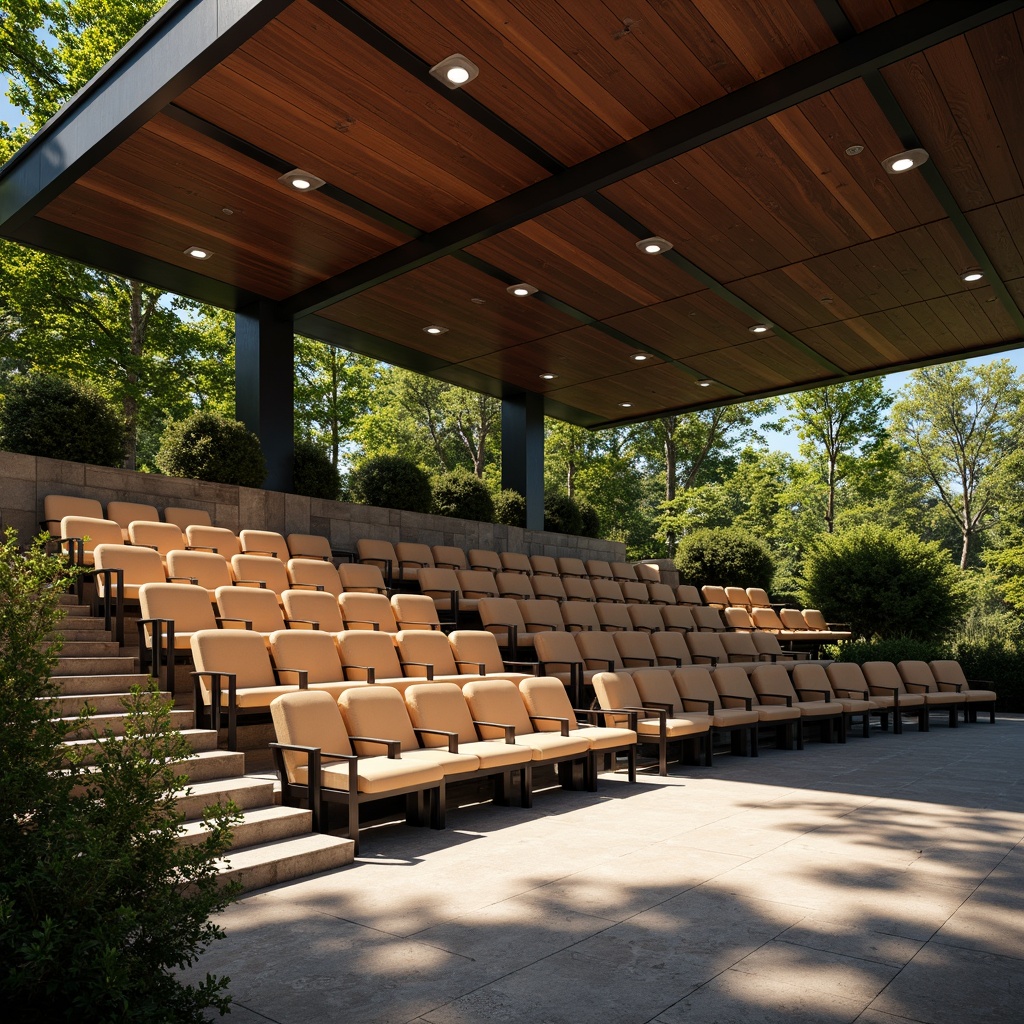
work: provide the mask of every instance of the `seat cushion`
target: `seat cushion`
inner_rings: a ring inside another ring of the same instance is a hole
[[[285,693],[298,691],[298,686],[263,686],[259,687],[244,687],[236,689],[236,707],[241,708],[251,709],[262,707],[269,708],[271,701]],[[227,686],[222,683],[221,696],[221,705],[226,709],[229,705],[229,695]],[[209,702],[209,692],[204,684],[203,689],[204,703]]]
[[[359,759],[357,766],[357,792],[367,794],[385,793],[391,790],[440,782],[443,776],[440,766],[425,761],[411,762],[404,759],[390,759],[379,755]],[[322,767],[321,782],[325,788],[348,791],[349,769],[347,764],[334,763]],[[303,765],[295,770],[295,783],[306,784],[309,770]]]
[[[783,705],[760,705],[756,708],[760,722],[766,722],[772,724],[777,724],[784,721],[797,719],[801,717],[800,709],[795,707],[787,707]]]
[[[532,749],[519,743],[509,744],[494,740],[484,740],[459,744],[459,752],[478,756],[481,770],[520,766],[533,760],[534,754]]]
[[[726,709],[716,709],[713,715],[713,725],[717,728],[730,728],[738,726],[754,724],[759,721],[759,714],[757,709],[753,709],[749,712],[740,708],[730,708]]]
[[[588,741],[576,736],[563,737],[558,733],[554,732],[516,734],[516,744],[532,748],[534,760],[545,760],[561,758],[569,758],[583,756],[589,752],[590,746]]]
[[[670,740],[687,736],[700,734],[708,731],[712,723],[711,717],[704,713],[696,713],[680,717],[667,719],[665,731],[666,738]],[[641,719],[638,723],[638,733],[641,740],[659,736],[660,728],[658,719]]]
[[[445,748],[432,747],[402,751],[402,760],[418,763],[424,762],[439,765],[444,775],[451,775],[477,771],[480,766],[480,758],[474,754],[466,752],[461,749],[458,753],[452,753]]]
[[[610,727],[593,726],[570,729],[570,736],[586,739],[592,751],[602,751],[616,749],[635,743],[637,739],[636,733],[629,729]]]

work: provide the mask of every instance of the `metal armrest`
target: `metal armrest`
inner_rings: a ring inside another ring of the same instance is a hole
[[[612,713],[618,713],[627,715],[630,730],[636,732],[639,713],[634,709],[612,709],[573,709],[577,715],[581,714],[585,716],[589,722],[596,724],[601,716]]]
[[[658,666],[667,663],[673,664],[676,667],[682,667],[682,658],[674,658],[670,656],[658,655]]]
[[[433,679],[434,667],[432,663],[417,662],[411,661],[400,661],[400,665],[404,672],[408,666],[417,667],[422,667],[426,669],[426,678],[428,681]]]
[[[218,624],[218,628],[223,628],[223,624],[227,622],[233,622],[242,624],[241,628],[247,630],[252,630],[252,621],[241,618],[233,617],[223,617],[215,616],[215,620]]]
[[[362,681],[360,680],[350,680],[348,674],[350,670],[364,671],[367,675],[365,682],[372,684],[375,683],[375,666],[368,666],[346,665],[341,668],[346,681]]]
[[[414,727],[414,732],[419,739],[423,735],[439,735],[447,737],[448,741],[448,752],[453,753],[458,753],[458,733],[444,730],[419,727]]]
[[[939,682],[937,681],[936,685],[941,689],[943,686],[952,687],[954,688],[954,692],[958,693],[962,692],[963,687],[961,683],[957,683]]]
[[[286,628],[292,629],[294,624],[299,624],[308,625],[313,630],[319,630],[319,622],[315,620],[298,618],[286,620]]]
[[[234,581],[233,585],[240,586],[249,586],[254,585],[261,589],[267,589],[267,582],[263,580],[257,580],[239,579]]]
[[[387,757],[390,759],[401,759],[401,742],[396,739],[389,739],[376,737],[349,735],[349,741],[354,742],[375,743],[387,746]]]
[[[461,674],[462,670],[462,666],[471,666],[477,669],[481,673],[485,673],[485,663],[483,663],[465,660],[456,660],[456,664]]]
[[[242,553],[248,555],[254,555],[267,556],[276,558],[278,555],[276,551],[263,550],[259,549],[243,549]]]
[[[531,724],[542,721],[552,721],[560,723],[561,729],[560,735],[567,738],[569,734],[569,726],[568,719],[555,716],[536,716],[530,715]]]
[[[797,688],[798,695],[803,699],[803,693],[819,694],[822,695],[824,702],[829,703],[831,702],[831,695],[830,691],[817,689],[800,687],[801,688]]]
[[[342,618],[343,626],[346,630],[350,628],[350,624],[369,625],[373,631],[380,631],[380,623],[374,620],[360,620],[348,619]]]
[[[488,721],[478,720],[474,720],[474,726],[477,727],[479,735],[479,727],[483,726],[503,729],[505,733],[505,742],[508,744],[514,744],[515,740],[515,727],[511,724]]]
[[[769,697],[784,700],[786,707],[792,707],[792,695],[775,693],[764,692],[757,694],[761,703],[765,702],[759,698]]]
[[[597,662],[598,664],[607,666],[607,671],[614,671],[614,661],[610,659],[584,658],[582,663],[586,666],[593,662]]]
[[[717,656],[701,655],[693,655],[692,657],[695,664],[699,663],[701,660],[710,662],[712,668],[717,667],[719,660]]]
[[[279,668],[275,667],[273,671],[278,685],[288,685],[281,683],[281,675],[285,673],[295,673],[298,677],[298,686],[300,690],[304,690],[308,689],[308,670],[283,667]]]
[[[724,707],[724,700],[729,700],[742,701],[745,706],[745,710],[750,711],[752,710],[752,698],[748,696],[734,695],[720,693],[719,698],[723,703]]]
[[[167,577],[167,582],[180,583],[186,583],[190,585],[198,585],[198,579],[194,577],[178,576],[171,577]]]
[[[623,656],[622,658],[624,666],[629,662],[639,662],[650,667],[654,667],[655,663],[653,659],[641,657],[629,657]]]
[[[715,708],[715,702],[711,700],[706,700],[695,698],[680,697],[685,711],[687,703],[694,703],[706,705],[708,715],[713,715]]]

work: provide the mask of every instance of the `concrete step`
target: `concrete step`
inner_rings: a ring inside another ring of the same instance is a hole
[[[66,695],[58,698],[58,706],[62,717],[76,716],[86,704],[90,705],[96,715],[118,714],[124,712],[124,700],[130,697],[130,693],[126,691],[92,694]],[[173,700],[172,695],[162,692],[160,696],[168,702]]]
[[[226,859],[220,876],[223,881],[239,881],[246,892],[317,873],[343,867],[353,861],[353,844],[350,840],[317,833],[254,846],[230,853]]]
[[[47,640],[55,640],[59,638],[66,644],[77,642],[112,642],[111,631],[104,628],[101,620],[99,626],[89,626],[79,627],[75,624],[62,626],[48,635]]]
[[[241,777],[245,771],[245,754],[237,751],[223,751],[215,748],[197,752],[196,756],[177,765],[178,771],[189,779],[189,783],[195,783]]]
[[[86,659],[121,656],[121,649],[119,644],[115,641],[108,640],[104,641],[80,641],[70,640],[66,638],[61,650],[61,660],[68,659]]]
[[[181,733],[196,752],[213,751],[217,749],[217,735],[213,730],[182,728]],[[89,737],[85,738],[65,741],[65,747],[83,752],[83,763],[87,764],[92,763],[96,750],[106,741],[104,737],[96,738]]]
[[[87,725],[70,733],[68,739],[72,740],[90,738],[94,733],[100,736],[104,735],[106,730],[110,730],[115,736],[123,735],[127,716],[123,713],[107,713],[94,715]],[[180,730],[188,728],[194,720],[194,714],[188,710],[171,710],[170,717],[172,726]]]
[[[298,836],[311,834],[312,816],[310,810],[277,806],[251,808],[244,812],[242,820],[233,828],[231,850],[237,850]],[[185,824],[181,842],[187,844],[199,844],[209,833],[201,821],[192,821]]]
[[[151,678],[142,673],[127,674],[68,675],[58,677],[62,693],[66,696],[85,695],[107,693],[128,693],[135,686],[147,687]]]
[[[268,806],[274,804],[274,788],[272,783],[258,779],[241,777],[198,782],[190,786],[191,792],[187,795],[179,795],[177,802],[177,810],[185,816],[186,820],[196,820],[201,818],[204,808],[216,803],[225,804],[230,798],[242,810],[257,807]]]
[[[65,629],[77,630],[82,629],[95,629],[106,630],[105,619],[101,616],[93,616],[89,614],[84,615],[66,616],[63,620],[56,628],[55,632],[64,632]],[[88,612],[89,608],[83,609]]]
[[[130,674],[138,671],[138,659],[131,657],[69,657],[60,657],[52,673],[53,676],[101,675],[119,674]]]

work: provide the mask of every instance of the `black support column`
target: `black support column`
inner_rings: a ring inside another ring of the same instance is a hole
[[[263,300],[235,312],[236,349],[236,416],[258,435],[267,464],[266,488],[289,493],[293,488],[294,428],[294,336],[292,319],[278,304]]]
[[[504,395],[502,402],[502,488],[517,490],[526,498],[527,528],[531,530],[544,530],[544,409],[542,396],[534,393],[519,392]]]

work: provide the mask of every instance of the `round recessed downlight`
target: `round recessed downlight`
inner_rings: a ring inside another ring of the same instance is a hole
[[[429,74],[441,82],[450,89],[457,89],[477,77],[479,70],[478,66],[462,54],[452,54],[429,69]]]
[[[697,381],[698,386],[705,388],[712,386],[715,382],[711,379],[701,379]]]
[[[632,360],[636,362],[642,362],[647,361],[650,357],[647,353],[636,353],[631,356]]]
[[[618,406],[625,409],[632,408],[632,403],[628,402],[621,402]]]
[[[524,282],[521,282],[510,286],[506,289],[509,294],[518,297],[525,297],[536,293],[538,289],[536,287]]]
[[[312,187],[312,182],[305,178],[297,177],[290,180],[291,187],[301,191],[307,190]]]
[[[672,248],[672,243],[665,239],[659,236],[653,236],[651,237],[637,241],[636,245],[643,253],[651,255],[659,254],[667,251]]]
[[[551,373],[543,373],[539,375],[542,380],[548,381],[556,379],[558,375]]]
[[[465,67],[459,66],[451,66],[445,73],[447,80],[453,84],[460,85],[464,84],[470,79],[470,73]]]
[[[976,268],[970,268],[961,275],[962,280],[967,283],[973,283],[983,279],[984,275],[980,269]]]
[[[422,329],[430,335],[439,335],[447,332],[448,328],[438,325],[430,325]]]
[[[199,260],[205,260],[211,257],[214,254],[209,250],[200,246],[190,246],[183,251],[190,257]]]
[[[902,158],[897,160],[893,161],[891,167],[894,172],[902,172],[911,169],[914,165],[914,161],[909,158]]]
[[[750,327],[749,331],[756,334],[760,334],[765,333],[769,331],[769,326],[765,324],[757,324]]]
[[[895,154],[883,160],[882,165],[889,174],[900,174],[922,165],[929,160],[929,155],[925,149],[916,148]]]

